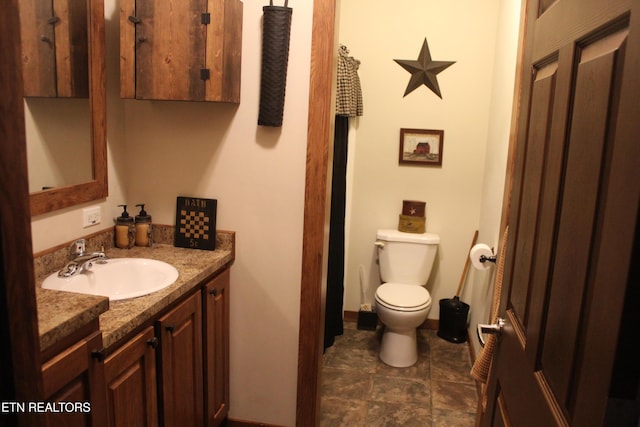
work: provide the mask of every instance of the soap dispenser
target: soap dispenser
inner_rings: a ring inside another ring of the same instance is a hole
[[[151,247],[153,243],[153,239],[152,218],[147,213],[144,209],[145,204],[138,204],[135,206],[140,207],[140,212],[135,218],[135,242],[136,246]]]
[[[130,216],[127,210],[127,205],[118,205],[118,207],[122,207],[123,211],[120,216],[116,218],[115,235],[115,246],[119,248],[126,249],[131,248],[135,242],[135,237],[134,218]]]

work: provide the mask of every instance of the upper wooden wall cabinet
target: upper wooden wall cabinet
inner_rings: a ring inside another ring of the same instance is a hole
[[[22,57],[24,88],[24,96],[33,97],[66,97],[87,98],[89,77],[88,62],[88,30],[87,1],[61,0],[44,1],[40,0],[20,0],[19,5],[21,29]]]
[[[120,0],[120,52],[121,98],[168,100],[212,101],[240,103],[240,86],[243,3],[239,0]]]

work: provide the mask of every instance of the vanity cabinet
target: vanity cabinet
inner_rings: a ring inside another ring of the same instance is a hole
[[[156,369],[156,350],[158,343],[153,327],[147,327],[105,359],[105,376],[107,392],[107,407],[108,425],[113,427],[122,426],[142,426],[153,427],[158,426],[158,415]]]
[[[54,0],[50,1],[34,0],[20,0],[19,5],[20,12],[24,97],[64,97],[87,98],[89,90],[87,11],[87,1]]]
[[[242,38],[242,16],[243,6],[241,0],[196,0],[187,2],[182,0],[120,0],[120,55],[121,97],[127,98],[162,100],[209,101],[240,103],[240,82]]]
[[[133,337],[102,350],[102,337],[98,332],[47,362],[42,370],[48,395],[61,400],[84,401],[91,399],[91,418],[71,417],[69,423],[55,423],[50,425],[89,426],[195,426],[220,426],[227,417],[229,409],[229,357],[230,269],[226,267],[213,277],[200,283],[190,294],[146,322],[139,331],[132,331]],[[79,382],[69,388],[66,383]],[[73,394],[58,391],[69,389]]]
[[[203,289],[204,307],[204,334],[205,338],[204,355],[205,362],[204,366],[206,382],[205,387],[205,407],[206,427],[219,426],[228,415],[229,407],[229,313],[230,301],[229,297],[230,269],[225,269],[222,273],[207,283]]]
[[[54,426],[67,426],[71,427],[84,426],[99,427],[106,426],[106,404],[104,366],[100,357],[96,357],[94,352],[102,348],[102,336],[100,331],[96,331],[63,350],[42,364],[42,376],[44,392],[44,404],[53,405],[53,410],[42,410],[47,419],[47,425]]]

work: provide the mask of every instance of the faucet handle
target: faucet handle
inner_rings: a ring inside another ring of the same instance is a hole
[[[86,240],[84,239],[79,239],[75,241],[69,246],[69,257],[70,259],[74,259],[78,256],[80,256],[84,254],[86,249]]]

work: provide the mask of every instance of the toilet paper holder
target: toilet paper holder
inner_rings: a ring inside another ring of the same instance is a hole
[[[479,270],[486,270],[490,268],[489,263],[495,264],[497,259],[493,248],[486,244],[481,243],[473,246],[470,251],[469,257],[474,267]]]
[[[479,261],[482,263],[489,262],[496,263],[497,256],[495,255],[490,256],[488,257],[483,254],[481,256],[480,254]]]

